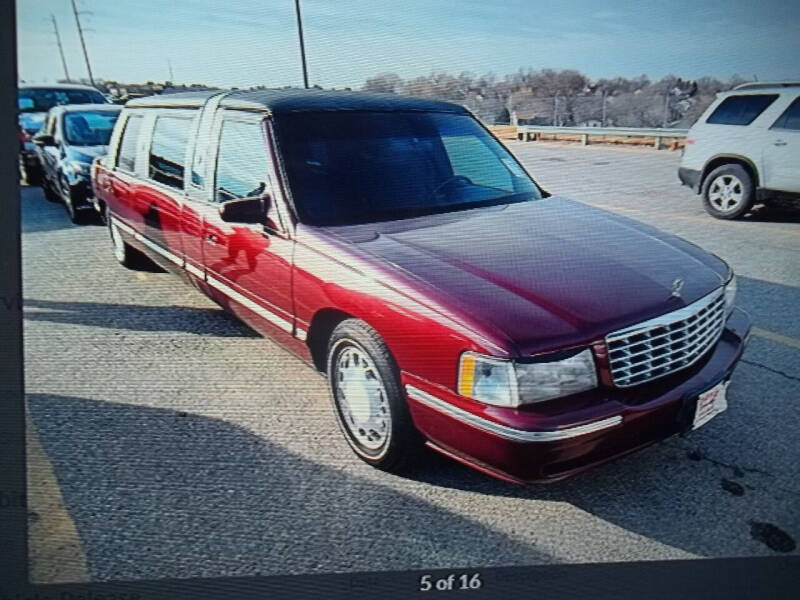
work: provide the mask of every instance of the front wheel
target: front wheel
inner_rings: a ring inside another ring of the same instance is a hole
[[[106,219],[113,247],[114,255],[118,262],[127,268],[134,270],[147,270],[152,264],[147,257],[135,248],[125,242],[119,228],[106,209]]]
[[[49,202],[60,202],[61,200],[60,195],[53,191],[49,184],[46,180],[43,180],[41,184],[45,197]]]
[[[71,222],[77,225],[85,223],[85,217],[83,212],[76,209],[75,205],[75,201],[71,192],[68,188],[64,194],[64,204]]]
[[[42,176],[41,169],[37,167],[25,165],[24,164],[23,169],[26,183],[30,186],[37,186],[41,185],[42,181]]]
[[[716,168],[706,177],[703,186],[703,196],[704,206],[707,212],[716,218],[729,220],[738,218],[746,213],[752,208],[755,198],[755,192],[752,179],[748,173],[740,164],[727,164]]]
[[[327,371],[336,418],[351,448],[363,460],[374,467],[391,472],[401,472],[408,469],[421,450],[424,441],[414,426],[401,386],[398,368],[386,345],[376,331],[359,319],[346,319],[335,328],[330,339],[328,349]]]

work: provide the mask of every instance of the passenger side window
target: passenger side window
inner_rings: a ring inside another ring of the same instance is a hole
[[[800,96],[788,107],[772,127],[774,129],[784,129],[800,131]]]
[[[706,122],[712,124],[738,125],[745,126],[753,122],[778,96],[774,94],[760,94],[758,95],[750,95],[732,96],[725,99],[714,111],[708,118]]]
[[[265,141],[261,124],[228,120],[223,122],[220,138],[217,159],[215,182],[215,202],[223,202],[244,197],[258,197],[266,191],[268,178],[268,166]]]
[[[139,136],[143,119],[141,115],[130,115],[125,124],[120,143],[116,161],[116,166],[125,171],[134,172],[135,168],[135,162]]]
[[[191,128],[192,120],[188,118],[163,116],[159,116],[156,120],[149,155],[149,178],[159,183],[178,189],[183,189],[184,171],[186,150]]]

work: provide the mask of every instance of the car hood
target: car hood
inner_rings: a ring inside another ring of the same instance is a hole
[[[107,153],[108,146],[104,145],[98,145],[96,146],[71,146],[66,149],[70,160],[87,163],[91,163],[95,157],[103,155]]]
[[[585,343],[601,338],[610,331],[681,308],[720,287],[729,270],[722,260],[683,240],[627,218],[563,198],[553,197],[539,200],[386,223],[330,228],[332,234],[416,282],[419,292],[483,325],[489,333],[505,338],[523,355]],[[681,280],[680,298],[672,295],[676,280]]]

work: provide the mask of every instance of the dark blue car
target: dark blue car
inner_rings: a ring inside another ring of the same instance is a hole
[[[80,104],[54,107],[48,113],[44,126],[33,138],[42,171],[41,183],[46,197],[52,201],[63,201],[72,221],[77,224],[94,211],[90,173],[92,160],[106,153],[113,128],[121,110],[120,105]]]

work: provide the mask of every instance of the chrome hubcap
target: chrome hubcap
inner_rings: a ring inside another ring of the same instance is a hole
[[[709,202],[717,209],[723,212],[731,212],[740,206],[744,197],[744,191],[742,183],[740,179],[733,175],[721,175],[713,180],[709,188]]]
[[[365,351],[353,346],[348,346],[338,354],[335,367],[334,380],[336,395],[342,419],[349,432],[361,445],[370,450],[376,450],[383,446],[388,438],[391,420],[385,389],[378,370]]]
[[[112,223],[110,227],[112,240],[114,247],[114,253],[119,262],[123,262],[125,259],[125,250],[124,243],[122,239],[121,235],[116,225]]]

